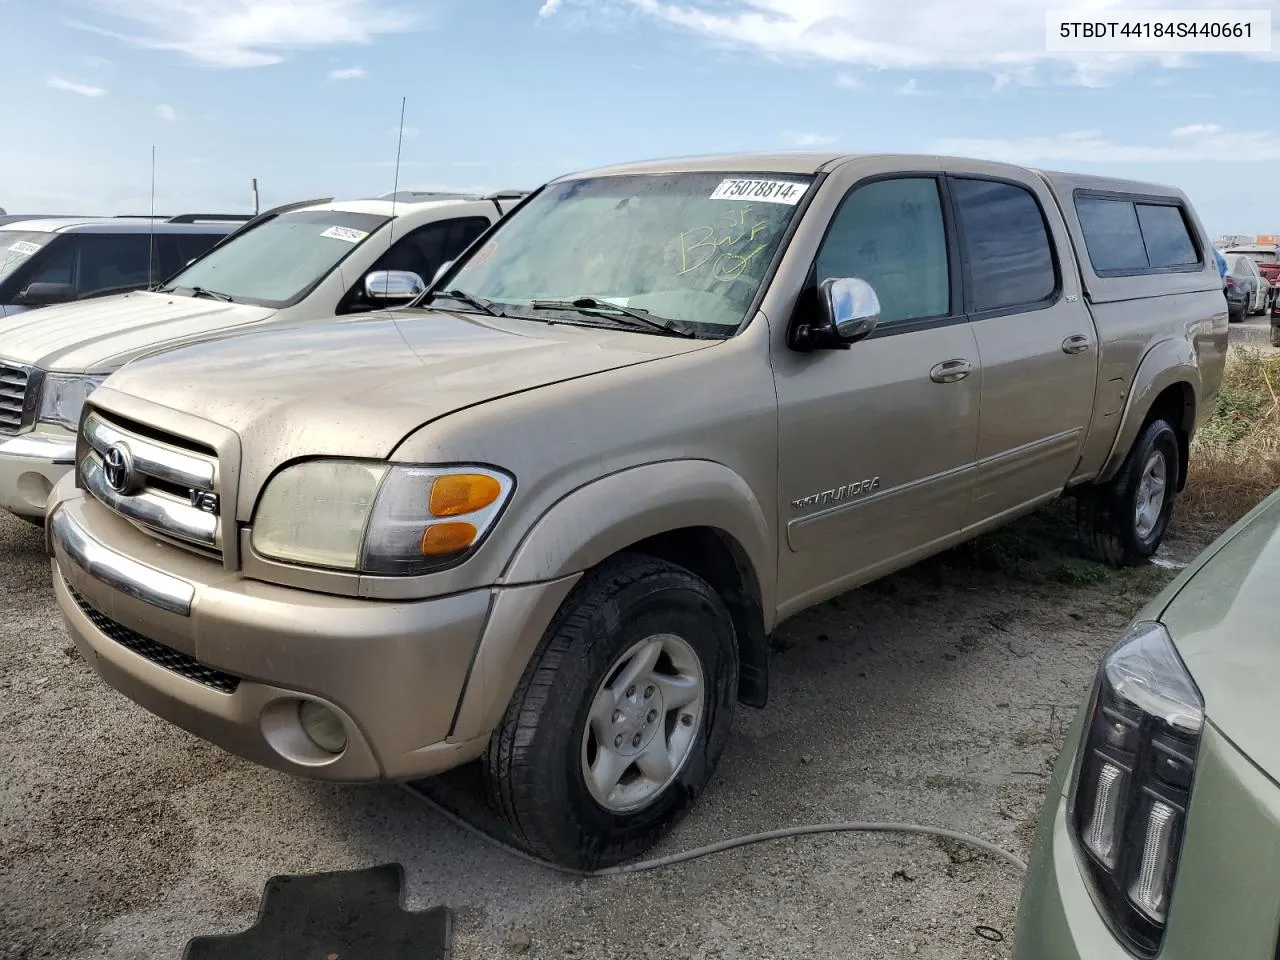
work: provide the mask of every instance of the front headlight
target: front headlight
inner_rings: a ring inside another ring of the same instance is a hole
[[[514,479],[499,470],[480,466],[411,466],[352,460],[317,460],[286,467],[269,482],[254,513],[252,545],[261,556],[280,561],[371,574],[415,575],[455,564],[473,552],[493,525],[514,488]]]
[[[1071,824],[1109,920],[1136,954],[1153,957],[1161,947],[1174,883],[1204,717],[1203,700],[1162,623],[1142,621],[1134,625],[1104,659],[1096,681],[1080,750],[1072,792]]]
[[[81,412],[89,395],[108,378],[108,374],[52,374],[45,375],[41,390],[40,421],[59,424],[74,430],[78,428]]]

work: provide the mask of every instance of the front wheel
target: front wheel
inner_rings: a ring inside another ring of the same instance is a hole
[[[1270,342],[1273,347],[1280,347],[1280,326],[1273,324],[1270,329]]]
[[[1180,471],[1180,446],[1176,432],[1168,421],[1156,418],[1145,427],[1117,475],[1107,484],[1092,491],[1082,501],[1082,526],[1088,542],[1103,561],[1119,567],[1141,563],[1155,554],[1168,529]]]
[[[714,771],[727,740],[732,710],[737,697],[737,649],[733,624],[725,605],[709,585],[682,567],[647,557],[623,555],[588,573],[563,605],[537,649],[487,750],[485,776],[494,806],[529,852],[567,866],[591,870],[631,858],[653,845],[688,811]]]

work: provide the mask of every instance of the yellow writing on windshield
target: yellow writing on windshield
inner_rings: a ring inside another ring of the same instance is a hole
[[[736,280],[744,274],[749,266],[769,245],[767,241],[753,246],[758,236],[769,227],[769,220],[752,221],[750,217],[751,207],[747,205],[729,215],[727,224],[702,226],[681,232],[678,237],[680,262],[678,274],[682,276],[710,265],[713,279],[725,282]]]

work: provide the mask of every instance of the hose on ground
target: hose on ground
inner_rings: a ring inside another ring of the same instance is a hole
[[[947,839],[969,846],[1013,866],[1020,872],[1026,872],[1026,864],[1011,852],[978,837],[945,828],[907,823],[859,821],[801,826],[756,833],[721,841],[663,857],[591,871],[564,866],[538,858],[483,831],[413,787],[402,783],[401,787],[423,804],[456,826],[513,856],[541,867],[577,877],[590,878],[626,875],[659,869],[758,843],[792,837],[854,832],[926,835]]]

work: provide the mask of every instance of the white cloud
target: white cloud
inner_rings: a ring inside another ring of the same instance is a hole
[[[917,72],[936,69],[975,70],[1005,77],[1004,83],[1069,82],[1093,87],[1104,86],[1144,64],[1174,69],[1196,58],[1177,55],[1084,54],[1046,50],[1046,12],[1064,7],[1058,0],[986,0],[978,5],[966,0],[917,0],[912,4],[885,3],[880,0],[547,0],[542,12],[562,10],[570,6],[599,15],[625,10],[701,36],[716,45],[755,51],[772,57],[823,61],[842,65]],[[1185,9],[1180,0],[1088,0],[1076,6],[1101,19],[1110,11],[1143,7]],[[1227,10],[1238,7],[1234,0],[1201,0],[1197,8]]]
[[[863,81],[857,75],[847,72],[840,72],[836,78],[836,85],[841,88],[846,89],[859,89],[864,86]]]
[[[1175,128],[1172,132],[1173,136],[1178,137],[1192,137],[1213,135],[1221,133],[1222,129],[1219,125],[1213,124],[1194,124]]]
[[[403,129],[403,139],[406,140],[414,139],[420,135],[419,129],[415,127],[406,125]],[[390,128],[391,137],[398,138],[401,136],[401,128],[397,126]]]
[[[781,141],[795,148],[812,148],[830,144],[836,140],[836,136],[808,132],[786,131],[779,136]]]
[[[546,18],[554,15],[562,5],[562,0],[545,0],[538,12],[539,18]]]
[[[944,155],[963,156],[1030,165],[1078,164],[1087,165],[1194,163],[1271,162],[1280,161],[1280,134],[1260,131],[1233,131],[1215,128],[1192,135],[1181,135],[1173,143],[1127,144],[1110,139],[1097,130],[1074,131],[1056,135],[1007,139],[947,138],[936,141],[930,149]]]
[[[160,104],[156,109],[156,115],[162,120],[168,122],[172,122],[176,121],[178,117],[176,109],[170,105],[166,104]]]
[[[923,91],[919,88],[918,81],[914,78],[910,78],[902,85],[896,89],[896,92],[903,95],[923,95]]]
[[[207,65],[234,68],[256,67],[282,62],[290,52],[306,49],[368,43],[383,34],[399,32],[421,24],[424,14],[410,11],[408,0],[84,0],[109,22],[76,22],[72,25],[114,38],[144,49],[176,52]]]
[[[89,98],[98,98],[106,95],[107,90],[101,87],[93,86],[56,77],[47,81],[47,86],[53,89],[74,93]]]
[[[354,80],[362,80],[367,79],[368,75],[366,70],[361,67],[353,67],[331,70],[328,74],[328,80],[336,82]]]

